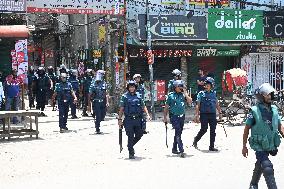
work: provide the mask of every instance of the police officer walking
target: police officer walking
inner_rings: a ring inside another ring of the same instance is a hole
[[[55,89],[55,91],[52,98],[52,102],[55,103],[56,96],[58,101],[59,115],[59,122],[60,132],[63,132],[64,130],[68,130],[67,125],[67,121],[70,103],[77,103],[77,98],[72,88],[72,87],[71,83],[67,81],[67,74],[65,73],[61,73],[61,82],[56,84]],[[73,96],[73,100],[72,98]]]
[[[174,78],[173,79],[169,81],[168,86],[168,93],[176,91],[174,89],[174,84],[173,86],[174,81],[179,80],[181,80],[181,71],[177,69],[173,70],[172,73]]]
[[[96,74],[96,76],[92,82],[90,87],[89,90],[89,107],[91,107],[91,99],[93,102],[93,113],[95,116],[95,124],[96,132],[97,134],[101,134],[100,128],[100,124],[102,120],[103,120],[105,115],[106,109],[109,105],[109,96],[107,93],[107,86],[106,82],[103,79],[105,73],[106,72],[102,70],[98,70]]]
[[[278,151],[277,147],[278,148],[280,144],[280,139],[279,132],[284,138],[284,128],[281,124],[281,120],[279,116],[277,107],[275,105],[271,105],[274,98],[275,89],[268,83],[264,83],[258,88],[256,92],[256,96],[258,101],[257,105],[252,107],[247,119],[246,124],[244,131],[243,138],[243,146],[242,153],[244,157],[248,157],[248,149],[246,145],[248,140],[249,130],[251,130],[251,134],[249,140],[250,147],[255,151],[256,159],[255,166],[250,184],[250,189],[258,189],[258,183],[263,173],[268,189],[277,189],[276,181],[275,181],[273,165],[269,159],[269,155],[276,156]]]
[[[142,98],[136,93],[137,87],[136,82],[134,81],[129,81],[127,85],[127,88],[128,92],[127,92],[121,97],[118,121],[118,125],[119,125],[121,129],[123,125],[124,125],[126,132],[127,137],[128,135],[128,143],[129,159],[135,159],[134,145],[140,140],[143,135],[142,124],[143,113],[144,111],[147,115],[148,120],[150,120],[150,117],[147,109]],[[124,112],[125,117],[123,122],[122,123],[122,118]]]
[[[167,97],[166,103],[164,111],[164,121],[167,125],[168,121],[167,116],[170,111],[171,116],[170,120],[174,129],[175,129],[175,133],[172,151],[173,154],[180,154],[183,159],[185,156],[183,145],[181,137],[184,125],[185,115],[185,107],[186,101],[189,105],[192,101],[193,100],[189,96],[182,80],[177,80],[173,82],[174,92],[169,93]],[[179,150],[178,152],[177,148],[178,146]]]
[[[37,78],[35,79],[36,97],[36,101],[37,103],[36,108],[39,109],[40,109],[41,113],[40,115],[42,116],[46,116],[43,111],[44,111],[46,102],[46,97],[47,93],[50,88],[53,88],[53,84],[51,80],[49,78],[45,73],[45,71],[43,67],[39,67],[37,73]]]
[[[145,99],[145,88],[140,74],[135,74],[133,77],[133,79],[136,83],[138,87],[137,88],[137,92],[144,101]],[[143,130],[143,134],[147,134],[149,132],[147,131],[146,130],[146,117],[144,114],[143,116],[142,126]]]
[[[208,123],[210,126],[210,142],[209,151],[218,151],[218,149],[214,147],[216,132],[215,132],[217,124],[216,113],[216,109],[218,110],[219,116],[220,121],[222,118],[221,108],[220,107],[216,96],[216,92],[212,89],[214,89],[214,79],[210,77],[207,77],[204,83],[204,90],[199,92],[197,96],[197,100],[196,111],[195,120],[197,123],[201,122],[201,128],[197,135],[194,139],[193,145],[196,149],[197,148],[197,144],[198,142],[207,131],[208,127]]]
[[[79,96],[79,80],[77,78],[77,72],[78,74],[77,70],[73,69],[70,71],[70,75],[68,79],[68,82],[70,82],[72,86],[72,88],[78,100]],[[76,119],[78,118],[76,114],[77,105],[78,104],[74,103],[74,97],[73,99],[73,103],[70,103],[71,113],[71,117],[72,115],[71,119]]]
[[[83,79],[81,85],[80,93],[83,95],[83,111],[82,116],[84,117],[88,117],[87,111],[89,103],[88,104],[89,98],[89,91],[92,81],[92,69],[87,69],[86,71],[86,75]]]

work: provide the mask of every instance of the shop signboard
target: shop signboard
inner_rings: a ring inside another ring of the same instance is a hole
[[[263,23],[263,11],[253,10],[243,10],[221,9],[208,9],[208,40],[211,41],[263,41],[264,36]]]
[[[25,13],[26,11],[26,0],[16,0],[18,1],[12,0],[0,0],[0,9],[1,13],[5,13],[6,12],[11,13],[9,12],[18,13]]]
[[[264,14],[264,29],[265,37],[274,38],[283,38],[284,36],[284,12],[276,11],[265,11]]]
[[[205,40],[207,39],[206,16],[194,16],[190,18],[186,16],[180,15],[149,15],[150,24],[151,40]],[[145,25],[146,21],[146,15],[139,15],[138,18],[139,31],[141,40],[147,40],[147,34]]]
[[[220,6],[224,6],[228,7],[230,5],[230,1],[228,0],[188,0],[189,4],[193,5],[204,6],[207,4],[210,6],[214,6],[218,4],[222,5]]]
[[[27,10],[29,13],[44,12],[52,13],[67,14],[94,14],[121,15],[123,14],[123,4],[124,6],[123,0],[85,0],[51,0],[47,1],[39,0],[27,0]]]

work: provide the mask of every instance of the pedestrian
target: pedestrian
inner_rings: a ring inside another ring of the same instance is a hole
[[[168,95],[169,93],[174,91],[174,86],[173,85],[174,81],[179,80],[181,80],[181,71],[177,69],[176,69],[172,71],[173,77],[173,79],[169,81],[168,86]]]
[[[35,91],[34,84],[33,84],[35,81],[36,77],[34,71],[34,69],[31,65],[28,70],[28,76],[27,74],[28,82],[28,93],[29,107],[30,109],[35,107],[34,101],[35,97],[34,99],[35,95]]]
[[[129,91],[125,93],[121,98],[119,107],[120,107],[119,111],[118,124],[121,129],[124,124],[126,134],[128,137],[128,143],[129,159],[135,159],[135,155],[134,146],[142,137],[143,135],[142,123],[143,113],[144,111],[147,115],[148,120],[150,120],[150,117],[147,109],[144,103],[144,101],[136,92],[138,86],[137,86],[135,81],[129,81],[127,85],[127,90]],[[124,112],[125,117],[123,122],[122,123],[122,118]]]
[[[208,123],[210,127],[210,142],[209,151],[218,151],[218,149],[214,147],[215,140],[216,136],[216,131],[215,133],[217,123],[216,112],[216,108],[218,111],[219,115],[219,119],[222,120],[222,116],[221,109],[218,102],[216,94],[216,91],[212,90],[214,89],[214,79],[208,76],[204,82],[204,90],[200,91],[197,96],[197,100],[196,111],[195,120],[197,123],[201,122],[201,128],[197,135],[194,139],[193,145],[196,149],[197,148],[197,144],[198,142],[207,131],[208,127]]]
[[[6,111],[18,111],[20,103],[20,93],[22,89],[23,91],[23,80],[19,77],[17,77],[17,70],[13,69],[11,73],[11,75],[9,75],[6,77],[5,88],[5,95],[6,99],[5,108]],[[15,124],[16,124],[19,122],[16,116],[12,118],[12,123]]]
[[[72,69],[70,72],[70,75],[68,79],[68,82],[70,82],[72,86],[72,88],[75,94],[77,99],[79,98],[79,81],[77,77],[78,72],[77,71],[76,69]],[[70,103],[71,113],[71,119],[78,119],[77,114],[76,116],[77,105],[78,104],[74,103],[74,98],[73,99],[72,98],[73,102],[73,103]]]
[[[277,107],[271,103],[274,100],[275,90],[269,83],[263,83],[256,91],[256,96],[258,103],[252,107],[250,112],[247,117],[246,124],[243,135],[243,146],[242,153],[244,157],[248,157],[248,149],[246,145],[249,140],[250,147],[255,151],[256,159],[255,167],[253,171],[253,175],[250,184],[250,189],[258,189],[258,183],[263,173],[268,189],[277,189],[276,181],[275,181],[273,165],[269,158],[269,155],[276,156],[280,145],[280,139],[279,132],[284,138],[284,128],[281,123],[281,119],[279,115]],[[250,138],[248,139],[249,133],[250,129],[251,131]]]
[[[61,73],[60,78],[61,78],[61,82],[56,84],[54,93],[52,98],[52,102],[55,103],[55,101],[56,97],[57,97],[59,112],[59,124],[60,132],[62,132],[68,130],[67,125],[67,121],[70,103],[77,103],[77,98],[74,91],[73,91],[71,83],[67,81],[67,74],[65,73]]]
[[[133,79],[136,83],[138,87],[137,88],[137,92],[143,100],[144,102],[145,100],[145,88],[140,74],[135,74],[133,77]],[[147,115],[143,114],[142,129],[143,127],[143,134],[147,134],[149,132],[146,129],[146,116]]]
[[[184,125],[185,117],[185,107],[186,101],[189,105],[192,101],[192,100],[187,91],[182,80],[174,80],[173,85],[174,91],[168,94],[164,111],[164,121],[166,125],[168,122],[167,116],[169,112],[171,116],[170,119],[172,125],[175,130],[175,134],[174,139],[172,151],[173,154],[180,154],[180,155],[183,159],[185,156],[183,145],[181,137]],[[179,151],[177,149],[178,147]]]
[[[105,73],[106,72],[102,70],[98,70],[96,73],[96,77],[93,80],[90,86],[89,91],[89,107],[91,107],[91,101],[92,99],[93,113],[95,116],[95,122],[96,134],[100,134],[102,133],[100,130],[100,124],[102,120],[103,120],[105,115],[106,109],[109,105],[109,96],[107,90],[107,86],[106,82],[103,79]]]
[[[83,111],[82,116],[84,117],[88,117],[87,111],[89,103],[88,100],[89,102],[89,91],[92,81],[92,69],[87,69],[85,73],[86,74],[84,78],[83,77],[80,89],[80,92],[83,97]],[[90,107],[89,108],[90,110]]]
[[[36,109],[40,110],[41,111],[40,116],[44,116],[45,117],[47,116],[44,112],[45,107],[46,103],[46,96],[48,92],[52,87],[53,89],[53,84],[51,80],[47,75],[45,72],[45,71],[44,67],[39,67],[37,71],[37,76],[35,80],[36,98],[37,106],[36,104]]]
[[[52,88],[50,85],[48,89],[47,102],[48,103],[48,101],[51,101],[55,87],[56,82],[57,84],[57,79],[53,66],[49,66],[47,70],[47,75],[52,82],[53,84]],[[51,103],[51,102],[49,103],[50,105]]]

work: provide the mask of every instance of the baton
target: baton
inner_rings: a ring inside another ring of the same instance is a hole
[[[165,122],[166,134],[166,147],[168,148],[167,135],[168,127],[167,126],[167,122]]]
[[[217,123],[221,123],[221,127],[222,127],[225,133],[225,134],[227,138],[227,133],[223,123],[225,122],[222,120],[218,120]]]

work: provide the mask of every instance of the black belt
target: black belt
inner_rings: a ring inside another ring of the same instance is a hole
[[[138,119],[143,117],[140,115],[126,115],[126,117],[130,119],[135,119],[133,120]]]

